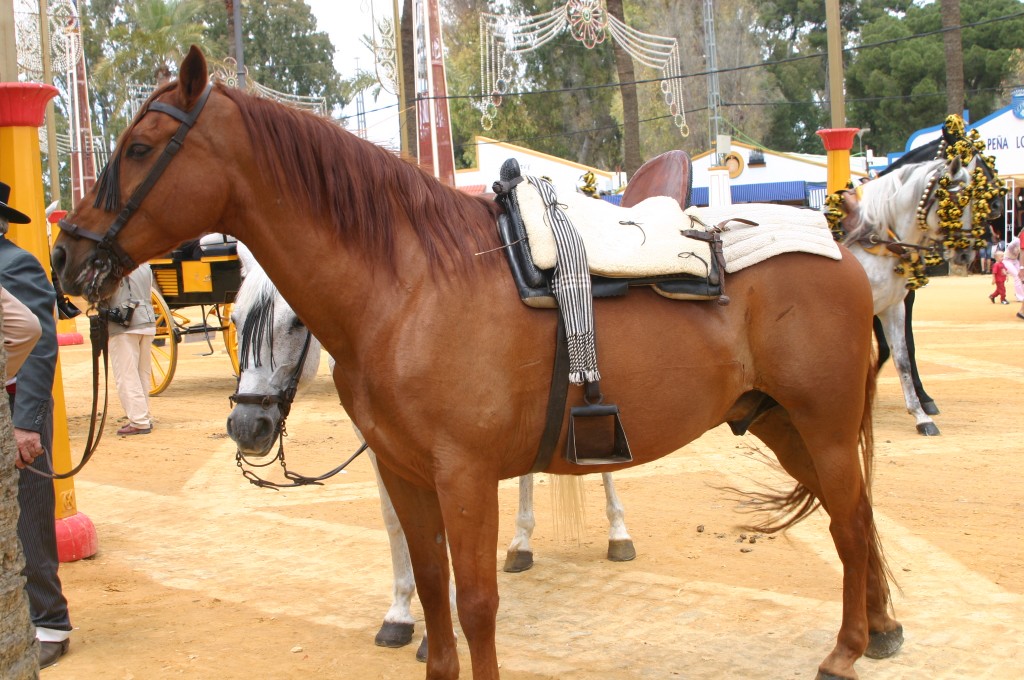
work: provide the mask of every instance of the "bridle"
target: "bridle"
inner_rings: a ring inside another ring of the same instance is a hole
[[[242,404],[257,405],[266,410],[276,406],[280,411],[281,415],[274,438],[278,443],[278,453],[266,463],[255,463],[245,456],[240,449],[236,449],[236,463],[245,478],[254,485],[262,488],[267,487],[277,489],[319,484],[340,472],[367,448],[366,442],[341,465],[319,476],[309,477],[292,471],[287,468],[282,442],[287,435],[286,420],[297,391],[312,339],[312,333],[307,329],[304,343],[297,364],[284,388],[272,394],[242,393],[236,392],[228,397],[232,405]],[[263,479],[243,466],[259,468],[271,465],[278,460],[284,475],[292,483],[282,484]]]
[[[134,269],[137,265],[116,241],[116,237],[139,207],[183,145],[186,138],[206,104],[212,89],[212,83],[209,83],[191,110],[186,111],[165,102],[151,101],[143,112],[143,116],[150,111],[160,112],[170,116],[180,122],[179,128],[167,144],[144,180],[133,192],[126,204],[102,236],[87,230],[65,219],[59,221],[58,226],[65,233],[74,238],[91,240],[97,243],[93,264],[97,270],[107,270],[120,279],[124,271]]]
[[[113,273],[120,279],[124,271],[134,269],[136,264],[116,242],[116,236],[135,212],[183,144],[184,140],[207,101],[213,85],[209,83],[193,108],[188,112],[162,102],[150,102],[146,109],[161,112],[179,120],[181,124],[144,181],[133,193],[128,202],[102,237],[64,219],[57,222],[60,229],[73,238],[93,240],[97,243],[93,264],[98,271],[102,269]],[[92,348],[93,383],[92,388],[92,409],[88,434],[81,461],[67,473],[43,472],[28,465],[25,469],[35,474],[54,479],[70,479],[82,469],[99,446],[107,414],[108,341],[106,320],[94,315],[90,320],[90,337]],[[99,366],[102,359],[104,378],[104,395],[102,412],[98,407]]]

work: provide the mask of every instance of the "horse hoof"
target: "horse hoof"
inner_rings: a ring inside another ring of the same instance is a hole
[[[823,671],[819,669],[816,676],[815,680],[852,680],[852,678],[848,676],[840,676],[836,675]]]
[[[893,631],[871,632],[869,636],[869,644],[863,656],[873,659],[882,659],[890,657],[898,651],[902,646],[904,639],[902,625],[898,625]]]
[[[921,402],[922,408],[927,415],[932,416],[939,415],[940,411],[934,401]]]
[[[426,663],[428,655],[428,644],[426,635],[425,634],[422,640],[416,653],[416,660],[420,662]]]
[[[398,648],[406,645],[410,643],[412,639],[414,628],[414,623],[402,623],[385,621],[378,632],[375,637],[375,645],[390,648]]]
[[[632,540],[610,540],[608,546],[607,559],[616,562],[626,562],[636,559],[636,552]]]
[[[533,565],[533,556],[532,551],[508,551],[503,569],[506,573],[519,573],[530,569]]]
[[[917,429],[918,433],[924,436],[939,436],[940,434],[939,428],[932,422],[922,423],[917,425]]]

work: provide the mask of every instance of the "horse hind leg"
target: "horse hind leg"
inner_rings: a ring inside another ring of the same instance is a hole
[[[528,570],[534,565],[533,553],[530,541],[536,523],[533,502],[534,478],[532,473],[519,477],[519,504],[516,519],[516,527],[513,539],[507,551],[503,571],[510,573],[516,573]]]
[[[624,509],[617,495],[611,473],[602,473],[602,480],[606,497],[606,512],[609,523],[609,542],[607,556],[608,560],[618,562],[632,561],[636,556],[636,550],[624,522]]]
[[[895,653],[902,643],[902,628],[890,615],[889,589],[884,562],[879,545],[854,443],[846,445],[855,452],[828,453],[830,425],[822,426],[822,442],[814,448],[823,452],[812,457],[807,444],[795,427],[788,412],[779,405],[759,417],[750,427],[750,431],[772,449],[782,466],[800,485],[795,493],[775,499],[767,505],[783,511],[778,524],[763,529],[776,530],[788,527],[802,518],[811,510],[810,495],[819,500],[831,517],[830,532],[844,568],[843,597],[843,620],[835,648],[819,667],[819,680],[850,679],[858,677],[852,665],[863,653],[877,659]],[[819,475],[818,468],[827,467],[826,474]]]

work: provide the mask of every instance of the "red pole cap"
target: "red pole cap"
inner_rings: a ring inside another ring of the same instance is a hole
[[[41,127],[44,123],[46,104],[59,93],[54,86],[39,83],[1,82],[0,87],[0,127]]]
[[[833,129],[820,129],[815,132],[821,137],[826,151],[844,150],[848,151],[852,148],[855,135],[861,128],[837,128]]]

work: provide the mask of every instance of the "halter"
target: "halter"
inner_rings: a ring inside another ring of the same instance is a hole
[[[112,223],[105,234],[101,236],[94,232],[89,231],[65,219],[58,221],[59,228],[73,238],[93,240],[97,243],[95,256],[93,262],[97,268],[106,268],[119,278],[125,270],[130,270],[136,267],[136,263],[115,240],[117,235],[136,211],[182,146],[186,137],[205,105],[212,89],[212,82],[206,87],[193,108],[187,112],[175,106],[159,101],[150,102],[142,115],[152,110],[166,114],[181,122],[177,131],[168,143],[145,179],[135,190],[124,207]]]
[[[319,484],[340,472],[367,448],[366,442],[347,460],[339,466],[324,474],[314,477],[308,477],[287,469],[283,448],[283,440],[287,435],[285,422],[296,394],[311,343],[312,333],[307,329],[305,340],[296,366],[285,387],[274,394],[244,393],[235,392],[228,398],[232,404],[243,404],[260,405],[264,410],[276,405],[282,414],[274,438],[278,443],[278,452],[272,459],[264,463],[254,463],[243,454],[240,449],[236,449],[236,463],[245,478],[257,487],[267,487],[277,489]],[[245,469],[244,465],[257,468],[272,465],[275,461],[279,461],[284,475],[292,483],[282,484],[260,478],[250,470]]]

